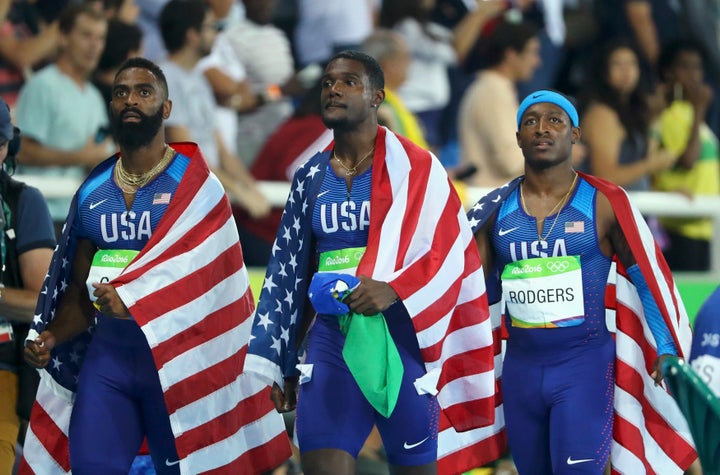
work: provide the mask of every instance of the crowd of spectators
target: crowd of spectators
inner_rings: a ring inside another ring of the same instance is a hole
[[[522,171],[522,155],[515,138],[515,115],[519,101],[531,90],[551,87],[576,99],[584,135],[573,158],[577,168],[603,177],[631,190],[676,191],[693,197],[720,194],[718,135],[720,131],[720,55],[718,25],[720,6],[716,1],[638,0],[207,0],[207,11],[193,13],[177,0],[0,0],[0,96],[8,103],[23,137],[17,172],[25,175],[82,176],[116,150],[108,125],[109,86],[120,63],[133,56],[143,56],[160,63],[168,79],[173,109],[167,123],[169,140],[191,140],[199,143],[207,160],[224,185],[233,203],[247,264],[261,267],[267,261],[280,217],[255,185],[258,180],[288,181],[299,164],[331,143],[332,135],[319,120],[319,77],[326,60],[343,49],[360,49],[378,59],[386,74],[386,100],[378,112],[383,125],[433,151],[456,180],[477,186],[497,187]],[[674,270],[707,270],[712,224],[706,219],[656,220],[649,218]],[[65,216],[70,200],[47,200],[54,218]]]
[[[24,175],[81,176],[114,151],[106,111],[112,78],[121,61],[139,54],[162,64],[173,79],[170,93],[175,105],[167,124],[171,140],[196,140],[233,201],[249,264],[262,267],[271,248],[272,228],[278,221],[254,181],[289,178],[298,162],[330,143],[330,137],[307,107],[325,60],[342,49],[362,49],[378,59],[386,72],[387,98],[379,113],[384,125],[434,152],[456,180],[476,186],[498,186],[522,169],[522,156],[515,142],[513,114],[528,90],[554,88],[575,98],[582,117],[583,142],[575,149],[575,166],[633,190],[680,191],[690,195],[717,194],[718,175],[697,171],[717,162],[717,138],[720,119],[718,80],[720,76],[716,2],[657,0],[332,0],[208,0],[208,21],[190,21],[178,29],[185,12],[161,15],[169,0],[0,0],[0,96],[9,104],[23,135],[18,171]],[[670,263],[684,270],[706,270],[709,252],[708,223],[659,221],[649,217],[669,256],[690,245],[698,260]],[[697,53],[697,87],[682,83],[662,62],[680,42]],[[53,217],[63,216],[69,201],[51,198],[49,204]],[[685,120],[671,132],[668,125],[678,113]],[[678,238],[679,228],[692,236],[689,242]]]

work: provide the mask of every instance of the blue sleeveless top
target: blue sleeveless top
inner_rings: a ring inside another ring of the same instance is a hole
[[[141,250],[148,241],[167,208],[189,163],[189,158],[177,153],[168,167],[144,187],[138,188],[131,210],[127,209],[122,191],[115,182],[113,176],[114,167],[109,167],[101,174],[83,184],[78,193],[77,215],[73,225],[79,238],[88,239],[99,249],[118,249]]]
[[[312,219],[313,234],[316,239],[318,253],[331,250],[366,246],[370,221],[371,168],[356,176],[352,183],[352,188],[348,190],[344,177],[338,177],[328,164],[322,183],[318,192]]]
[[[509,333],[508,349],[513,348],[517,351],[535,353],[540,352],[555,353],[560,349],[583,348],[587,345],[600,346],[611,337],[605,323],[605,291],[611,260],[599,248],[595,219],[596,189],[580,177],[568,203],[557,213],[545,218],[543,225],[543,240],[539,240],[536,218],[527,214],[521,205],[520,186],[512,192],[500,207],[492,232],[492,239],[495,256],[494,271],[500,274],[506,264],[524,259],[563,256],[580,256],[584,294],[585,319],[580,325],[560,328],[525,328],[513,327],[507,314],[505,322]],[[488,288],[490,301],[499,301],[499,295],[495,299]],[[500,289],[491,289],[497,295]]]

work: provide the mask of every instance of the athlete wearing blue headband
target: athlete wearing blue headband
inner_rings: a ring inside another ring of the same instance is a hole
[[[551,103],[556,105],[565,111],[571,120],[574,127],[579,127],[579,119],[577,111],[573,105],[564,95],[550,90],[540,90],[532,93],[525,97],[519,107],[517,115],[517,120],[518,130],[520,127],[521,119],[526,110],[531,106],[538,103]]]
[[[538,475],[604,475],[610,462],[614,473],[636,473],[636,467],[651,467],[653,473],[682,473],[695,456],[689,447],[673,459],[667,447],[684,437],[676,433],[682,414],[674,414],[675,403],[662,386],[661,362],[670,355],[685,357],[692,333],[681,300],[674,297],[672,277],[661,253],[657,253],[649,228],[621,188],[609,182],[574,170],[571,151],[581,136],[577,111],[567,98],[556,92],[541,89],[527,96],[518,107],[516,139],[525,159],[524,174],[486,195],[468,213],[485,271],[487,299],[492,312],[502,315],[507,337],[500,381],[507,439],[518,473]],[[634,328],[616,341],[606,319],[607,309],[612,309],[618,329]],[[626,404],[626,381],[633,381],[633,404]],[[639,435],[631,438],[621,437],[627,429]],[[577,414],[583,414],[583,424],[574,423]],[[663,447],[661,456],[649,447]],[[664,418],[646,417],[650,414],[662,414]]]

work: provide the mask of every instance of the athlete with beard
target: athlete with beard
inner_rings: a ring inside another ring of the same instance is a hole
[[[639,214],[633,214],[624,191],[608,182],[574,171],[571,162],[571,147],[580,140],[579,117],[570,100],[555,91],[541,90],[528,95],[518,107],[516,138],[525,158],[525,175],[488,194],[468,215],[482,256],[491,308],[503,313],[508,338],[502,373],[502,392],[506,428],[512,456],[520,474],[604,474],[613,442],[613,419],[617,412],[613,395],[616,382],[616,355],[622,352],[606,323],[606,304],[626,324],[628,316],[613,298],[627,287],[606,294],[607,281],[615,279],[614,258],[625,269],[640,298],[645,322],[639,321],[639,334],[629,336],[642,339],[642,326],[648,325],[656,346],[645,354],[653,369],[633,374],[640,395],[654,392],[655,403],[664,396],[659,368],[663,357],[680,354],[689,342],[676,338],[671,310],[673,303],[658,296],[658,280],[650,268],[670,274],[659,250],[654,253],[650,233]],[[666,469],[656,467],[655,473],[669,473]],[[632,363],[624,360],[623,370]]]
[[[106,283],[119,273],[148,242],[177,188],[189,160],[165,143],[163,120],[169,116],[171,108],[164,74],[156,65],[142,58],[133,58],[124,63],[115,77],[110,108],[113,132],[120,149],[120,154],[111,158],[115,166],[107,166],[104,173],[84,183],[78,193],[76,215],[71,233],[78,238],[73,267],[73,278],[53,320],[37,338],[26,346],[26,360],[35,367],[45,367],[50,360],[50,350],[88,329],[96,318],[93,336],[79,376],[78,390],[69,427],[70,457],[73,474],[126,474],[145,436],[158,473],[167,474],[179,473],[178,457],[156,366],[146,338],[112,285]]]

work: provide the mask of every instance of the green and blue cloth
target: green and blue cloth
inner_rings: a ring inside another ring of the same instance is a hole
[[[375,410],[386,418],[390,416],[396,405],[403,377],[404,368],[397,348],[391,336],[383,312],[372,315],[359,314],[351,311],[343,299],[348,295],[361,283],[354,275],[329,272],[319,272],[314,275],[308,290],[309,298],[315,310],[320,314],[337,315],[341,332],[346,336],[342,353],[349,370],[365,397]]]

